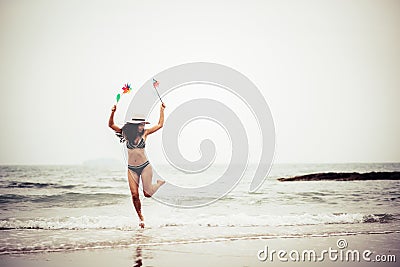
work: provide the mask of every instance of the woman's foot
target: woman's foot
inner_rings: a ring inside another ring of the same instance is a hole
[[[139,215],[138,213],[139,217],[139,224],[140,228],[144,228],[144,218],[141,212]]]
[[[157,184],[160,186],[161,186],[166,183],[165,182],[164,180],[157,180]]]
[[[142,228],[144,228],[145,224],[143,216],[141,216],[140,219],[139,226]]]
[[[152,184],[151,187],[152,188],[148,191],[144,190],[143,192],[145,197],[149,198],[152,197],[153,194],[164,184],[165,184],[165,181],[163,180],[157,180],[156,184]],[[149,193],[150,192],[152,193]]]

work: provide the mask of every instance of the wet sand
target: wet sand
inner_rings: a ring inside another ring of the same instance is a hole
[[[118,248],[80,250],[68,252],[55,252],[14,255],[0,255],[0,266],[9,267],[38,266],[45,267],[50,266],[65,267],[94,266],[98,267],[105,266],[190,266],[208,266],[318,266],[397,266],[396,262],[367,262],[362,259],[358,262],[354,261],[347,262],[339,260],[332,261],[327,254],[322,262],[307,261],[294,262],[287,255],[281,258],[289,260],[287,262],[281,261],[275,253],[274,259],[268,258],[264,261],[259,260],[257,254],[267,246],[269,254],[274,250],[284,250],[288,253],[296,249],[301,255],[304,250],[315,250],[319,258],[322,250],[340,250],[337,245],[338,239],[344,239],[348,246],[342,251],[357,250],[362,254],[364,250],[369,250],[373,253],[367,257],[373,260],[376,255],[395,255],[397,261],[400,261],[400,232],[386,233],[347,235],[286,238],[284,237],[268,239],[244,239],[225,241],[218,241],[198,243],[166,244],[155,246],[146,246],[134,244],[128,247]],[[259,255],[263,257],[264,253]]]

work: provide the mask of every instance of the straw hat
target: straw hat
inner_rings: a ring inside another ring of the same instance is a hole
[[[145,116],[142,114],[134,114],[132,118],[132,120],[128,121],[126,122],[128,123],[135,124],[146,123],[144,124],[149,124],[151,123],[145,120]]]

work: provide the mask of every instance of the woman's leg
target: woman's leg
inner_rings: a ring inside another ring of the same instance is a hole
[[[152,184],[152,180],[153,174],[151,164],[148,164],[143,170],[141,175],[143,187],[143,192],[145,197],[151,197],[159,188],[159,187],[165,183],[165,181],[159,180],[158,179],[156,184]]]
[[[141,204],[139,196],[138,188],[139,184],[139,176],[134,172],[128,169],[128,180],[131,193],[132,197],[133,204],[140,220],[143,221],[144,219],[141,212]]]

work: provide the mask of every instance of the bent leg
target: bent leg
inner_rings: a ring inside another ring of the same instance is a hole
[[[134,172],[128,169],[128,180],[131,193],[132,197],[133,204],[138,215],[139,219],[143,221],[144,219],[141,212],[141,204],[139,196],[138,188],[139,184],[139,176]]]
[[[158,179],[156,184],[152,184],[152,179],[153,175],[152,168],[150,164],[148,164],[143,170],[141,175],[143,187],[143,192],[145,197],[151,197],[159,188],[159,187],[165,183],[165,181],[159,180]]]

